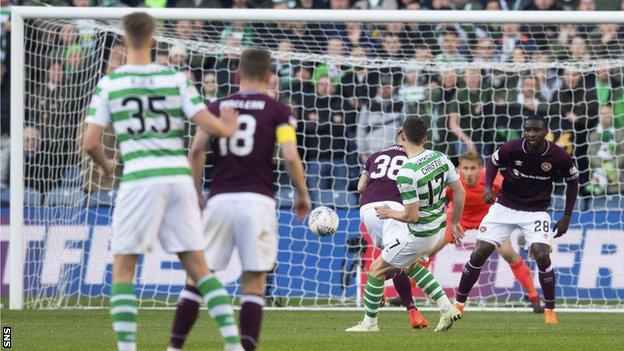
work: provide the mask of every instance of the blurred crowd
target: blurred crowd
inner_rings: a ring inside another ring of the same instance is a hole
[[[406,118],[417,116],[427,118],[430,124],[429,147],[448,153],[453,160],[466,151],[479,152],[486,159],[502,142],[520,137],[523,117],[535,114],[546,116],[550,125],[549,139],[575,157],[580,171],[583,195],[599,196],[624,192],[624,66],[616,61],[624,59],[624,24],[531,24],[425,24],[403,23],[373,24],[351,23],[265,23],[239,22],[181,21],[161,23],[166,39],[158,43],[153,59],[186,73],[209,102],[237,91],[238,55],[229,52],[215,53],[192,43],[214,43],[234,47],[263,46],[286,54],[275,60],[267,93],[291,106],[296,119],[301,153],[315,202],[356,204],[355,189],[361,166],[372,152],[392,144],[398,129]],[[26,123],[24,138],[27,187],[41,196],[35,201],[50,204],[57,189],[107,193],[117,185],[113,179],[101,178],[97,171],[85,164],[75,141],[80,139],[81,125],[92,92],[102,74],[108,74],[124,63],[123,45],[117,35],[95,29],[95,21],[55,22],[35,20],[26,23]],[[624,11],[624,1],[602,0],[180,0],[100,0],[50,1],[25,1],[18,4],[64,6],[126,6],[206,8],[347,9],[465,10],[541,10]],[[3,189],[8,188],[10,128],[9,91],[10,43],[9,1],[1,0],[2,123],[0,183]],[[365,60],[383,59],[383,66],[336,64],[335,56],[359,57]],[[115,139],[109,135],[104,142],[111,157],[116,153]],[[278,184],[289,185],[284,172],[278,172]],[[438,63],[435,69],[422,63]]]

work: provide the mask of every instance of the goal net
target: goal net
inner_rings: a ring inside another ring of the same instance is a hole
[[[451,11],[426,22],[379,21],[355,11],[341,14],[343,20],[316,22],[298,18],[299,11],[281,13],[286,21],[265,21],[246,11],[236,21],[221,20],[209,11],[199,20],[187,16],[159,21],[153,60],[186,73],[208,102],[238,91],[237,66],[241,50],[248,47],[268,48],[275,59],[267,93],[291,106],[297,123],[298,142],[314,204],[335,207],[340,217],[339,231],[331,237],[317,238],[291,214],[293,190],[283,166],[276,156],[276,197],[279,208],[279,250],[277,266],[269,276],[266,296],[272,306],[303,308],[344,308],[360,306],[360,286],[372,259],[378,255],[360,223],[356,185],[363,163],[372,152],[392,144],[404,120],[417,115],[429,121],[428,147],[445,152],[456,163],[460,154],[476,150],[486,159],[503,142],[521,137],[523,118],[535,114],[546,116],[550,127],[549,139],[573,156],[580,170],[581,194],[575,208],[569,233],[553,242],[552,258],[556,269],[558,307],[610,310],[624,308],[624,145],[624,26],[607,23],[483,23],[476,21],[448,22],[458,13]],[[112,255],[109,251],[110,225],[121,166],[112,178],[102,177],[80,148],[87,107],[99,79],[125,63],[120,19],[102,19],[94,12],[93,19],[23,18],[23,77],[10,77],[24,83],[24,100],[13,105],[23,109],[23,149],[10,152],[23,154],[23,176],[24,191],[22,223],[10,223],[20,229],[23,251],[23,301],[27,308],[67,307],[72,308],[106,307],[110,289]],[[136,281],[141,307],[173,307],[186,277],[176,258],[156,248],[140,258]],[[484,307],[526,307],[523,292],[506,262],[495,254],[487,263],[470,301]],[[470,235],[463,245],[448,245],[428,267],[452,296],[476,239]],[[233,296],[240,295],[240,264],[236,255],[226,270],[217,273]],[[532,269],[538,291],[537,266],[525,249],[521,238],[514,232],[511,243]],[[557,221],[564,207],[563,183],[557,183],[553,191],[552,216]],[[102,139],[109,157],[118,157],[117,141],[110,131]],[[208,151],[204,191],[209,192],[212,167]],[[3,265],[2,294],[8,292],[8,265]],[[421,291],[413,290],[419,306],[429,306]],[[567,14],[553,13],[551,18],[556,22]],[[8,236],[3,222],[3,251]],[[392,297],[392,286],[388,283],[387,295]],[[194,127],[188,126],[187,143]]]

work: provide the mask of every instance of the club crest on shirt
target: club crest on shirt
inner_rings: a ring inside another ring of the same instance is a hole
[[[480,226],[479,231],[483,233],[484,232],[488,229],[484,226]]]
[[[551,163],[547,162],[543,162],[541,165],[541,169],[545,172],[547,172],[552,169],[552,167]]]

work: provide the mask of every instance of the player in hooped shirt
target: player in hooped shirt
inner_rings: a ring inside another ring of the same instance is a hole
[[[465,232],[466,236],[476,237],[481,222],[486,215],[491,205],[483,200],[483,194],[485,190],[485,169],[482,163],[482,156],[476,153],[468,153],[460,156],[458,171],[461,177],[462,184],[466,192],[466,200],[460,223]],[[534,313],[543,313],[544,309],[540,304],[540,298],[534,284],[531,271],[522,258],[512,247],[511,241],[508,239],[503,242],[501,246],[496,248],[499,254],[509,265],[512,272],[518,281],[528,294],[528,299],[532,304]],[[447,223],[453,216],[453,191],[447,187],[446,196],[449,201],[447,212]],[[449,243],[453,242],[450,227],[447,227],[445,238],[438,245],[434,251],[433,255]],[[493,193],[498,194],[501,188],[503,179],[501,175],[497,175],[492,185]]]
[[[235,248],[238,252],[242,267],[242,292],[240,318],[241,343],[246,351],[255,350],[259,338],[264,300],[263,296],[266,273],[274,268],[277,255],[277,225],[276,204],[274,198],[274,168],[272,160],[276,144],[279,144],[284,163],[295,189],[294,210],[300,221],[308,214],[311,204],[304,177],[303,166],[297,150],[295,129],[291,124],[292,116],[291,109],[265,94],[267,83],[271,75],[270,68],[272,60],[269,52],[262,49],[247,49],[241,55],[239,68],[240,92],[216,101],[209,106],[209,110],[215,114],[226,105],[239,111],[238,130],[231,138],[215,138],[211,140],[215,161],[210,196],[203,214],[203,224],[207,242],[205,253],[207,265],[214,270],[225,269]],[[197,296],[193,286],[187,285],[180,295],[172,332],[172,344],[176,337],[183,340],[194,323],[199,305],[195,303]],[[198,130],[191,146],[190,155],[197,191],[200,195],[205,157],[204,150],[209,140],[206,134]]]
[[[384,220],[378,218],[375,207],[386,204],[392,208],[399,210],[403,209],[401,197],[396,184],[396,178],[399,171],[408,158],[402,145],[401,137],[402,131],[398,132],[396,144],[380,150],[372,154],[367,160],[362,171],[358,184],[358,191],[361,195],[360,202],[360,217],[373,241],[374,245],[380,249],[384,248],[388,242],[384,242],[383,228]],[[410,278],[401,269],[386,276],[392,278],[394,286],[398,294],[407,310],[411,326],[416,329],[428,327],[428,322],[414,304],[412,295]]]
[[[515,228],[521,230],[538,266],[540,283],[544,296],[545,308],[544,315],[546,324],[558,324],[555,309],[555,272],[550,259],[550,248],[551,240],[566,233],[568,229],[571,215],[578,193],[578,172],[570,156],[561,148],[545,140],[548,130],[546,119],[538,116],[532,116],[524,121],[524,138],[507,142],[492,155],[491,161],[487,164],[484,197],[485,202],[492,202],[494,198],[492,184],[499,168],[504,168],[502,188],[495,204],[491,206],[480,226],[477,244],[469,260],[463,269],[460,283],[456,293],[456,306],[463,312],[463,308],[471,289],[478,280],[481,268],[497,246],[501,246]],[[566,201],[564,215],[551,230],[551,219],[546,210],[550,204],[553,181],[563,177],[566,182]]]

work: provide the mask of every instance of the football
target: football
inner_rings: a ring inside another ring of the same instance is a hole
[[[308,225],[310,229],[315,235],[322,236],[327,236],[335,233],[338,227],[339,223],[339,219],[337,213],[331,208],[325,206],[321,206],[312,210],[308,218]]]

